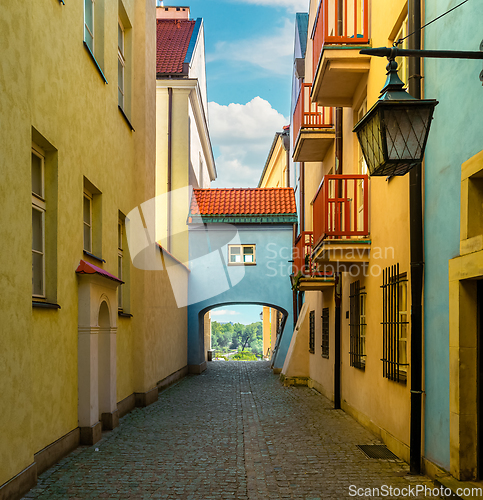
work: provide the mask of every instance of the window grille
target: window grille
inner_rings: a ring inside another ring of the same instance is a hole
[[[366,359],[365,335],[366,331],[366,311],[366,296],[365,287],[360,287],[360,280],[353,282],[350,286],[350,365],[357,368],[365,369]]]
[[[408,324],[407,317],[408,313],[407,302],[407,274],[399,274],[399,264],[386,268],[383,272],[383,323],[383,377],[399,382],[405,382],[407,379],[407,368],[409,365],[407,361],[407,352]]]
[[[315,311],[310,311],[309,318],[310,329],[309,330],[309,352],[311,353],[315,353]]]
[[[323,308],[322,313],[322,356],[323,357],[329,359],[329,308]]]

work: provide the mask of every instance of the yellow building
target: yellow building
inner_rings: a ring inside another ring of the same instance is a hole
[[[178,307],[166,269],[174,265],[181,281],[187,281],[188,270],[157,247],[137,248],[129,237],[139,229],[139,207],[156,196],[155,170],[156,162],[156,12],[151,0],[114,0],[71,2],[40,0],[32,3],[2,2],[2,27],[0,31],[1,71],[0,139],[1,199],[3,217],[0,250],[4,266],[0,276],[2,327],[0,357],[1,394],[0,399],[0,498],[18,498],[34,484],[38,475],[80,443],[93,443],[101,437],[101,429],[115,428],[120,417],[136,406],[145,406],[157,399],[158,390],[187,373],[187,307]],[[150,251],[162,264],[163,271],[152,272],[148,264]],[[142,207],[146,221],[149,210]]]
[[[410,351],[411,335],[409,321],[410,302],[409,229],[409,177],[370,178],[353,128],[377,99],[385,80],[385,60],[359,55],[359,49],[369,46],[386,46],[402,36],[407,26],[407,5],[406,1],[364,0],[344,3],[348,11],[338,12],[328,0],[311,0],[308,15],[297,15],[293,89],[292,150],[299,195],[299,233],[295,240],[293,285],[297,289],[299,316],[282,374],[286,384],[303,382],[315,388],[382,438],[389,448],[404,460],[409,461],[410,373]]]

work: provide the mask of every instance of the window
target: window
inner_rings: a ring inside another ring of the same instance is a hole
[[[366,357],[365,337],[366,331],[366,315],[365,311],[366,307],[366,297],[365,288],[360,286],[360,280],[353,282],[350,286],[350,365],[357,368],[365,369]]]
[[[401,80],[408,86],[409,64],[409,58],[405,57],[397,57],[396,61],[398,65],[398,74]],[[401,39],[405,38],[408,34],[408,17],[406,17],[401,26],[394,40],[396,42]],[[405,39],[397,48],[404,49],[408,49],[408,39]]]
[[[92,54],[94,54],[94,4],[95,0],[84,0],[84,40],[91,51]]]
[[[329,308],[323,308],[322,313],[322,356],[323,357],[329,359]]]
[[[229,245],[229,265],[256,265],[255,250],[255,245]]]
[[[45,214],[46,210],[45,191],[45,155],[41,149],[37,147],[32,147],[31,156],[31,172],[32,194],[32,295],[36,297],[45,298]]]
[[[92,194],[85,190],[84,192],[83,205],[83,213],[84,235],[84,251],[92,253]]]
[[[408,325],[407,286],[407,274],[399,274],[399,264],[398,264],[385,269],[383,273],[383,349],[383,377],[399,382],[404,382],[407,380],[408,358],[407,353],[408,345]]]
[[[314,352],[315,354],[315,311],[310,311],[309,316],[309,352],[313,354]]]
[[[120,108],[124,109],[125,105],[124,100],[125,92],[124,81],[125,75],[125,54],[124,50],[125,42],[125,34],[123,25],[120,19],[118,21],[118,104]]]
[[[102,192],[94,186],[87,178],[84,178],[83,205],[83,247],[84,253],[100,262],[106,262],[101,258],[102,252]]]

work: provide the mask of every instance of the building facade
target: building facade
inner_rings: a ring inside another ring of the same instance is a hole
[[[279,331],[272,355],[272,367],[279,372],[286,356],[292,331],[292,293],[286,286],[290,270],[289,260],[292,243],[293,225],[297,221],[293,188],[262,188],[228,189],[198,189],[193,191],[188,222],[190,229],[190,260],[188,323],[188,357],[190,370],[196,374],[206,369],[206,351],[204,329],[204,317],[214,308],[230,305],[256,304],[275,309],[281,313]]]
[[[407,3],[403,0],[389,3],[383,1],[337,2],[313,0],[307,16],[297,15],[294,57],[293,112],[291,127],[293,159],[295,163],[297,200],[299,204],[299,228],[294,243],[292,286],[297,292],[298,316],[289,351],[281,374],[285,384],[304,383],[315,388],[378,435],[394,453],[409,462],[410,376],[410,352],[411,334],[408,316],[410,311],[409,200],[409,181],[407,177],[369,178],[364,158],[352,129],[377,99],[385,80],[385,61],[360,55],[359,49],[370,46],[385,46],[400,38],[407,25]]]
[[[158,213],[157,239],[165,249],[183,262],[187,263],[188,253],[188,234],[186,226],[186,219],[193,188],[209,188],[210,184],[216,177],[216,171],[208,126],[208,113],[203,20],[199,18],[195,20],[190,19],[190,7],[170,7],[158,6],[156,10],[157,21],[156,96],[156,193],[158,198],[157,215]]]
[[[430,472],[435,464],[460,480],[483,479],[483,432],[481,378],[481,330],[482,292],[480,284],[483,277],[482,254],[481,178],[483,165],[482,116],[482,88],[478,77],[481,70],[481,61],[450,59],[425,59],[424,95],[439,100],[430,131],[425,156],[425,238],[424,332],[425,340],[424,454],[426,467]],[[481,7],[468,2],[434,24],[435,30],[425,30],[425,48],[430,49],[479,51],[481,40],[477,18],[481,11]],[[438,2],[427,0],[425,4],[425,21],[431,20],[454,7],[449,1]]]
[[[152,213],[146,202],[156,197],[156,11],[152,1],[117,0],[64,2],[42,0],[25,7],[23,3],[2,2],[0,97],[0,166],[2,177],[2,233],[0,252],[5,266],[1,273],[2,314],[0,368],[2,381],[0,423],[0,498],[18,498],[34,484],[37,476],[80,443],[91,444],[101,438],[101,431],[115,427],[120,417],[136,406],[146,406],[157,399],[158,390],[187,372],[187,308],[179,307],[166,269],[177,263],[169,254],[163,255],[153,239],[141,248],[133,235],[142,228],[140,210],[148,221]],[[161,268],[151,268],[150,254],[163,264]],[[176,268],[181,280],[187,281],[188,269]]]

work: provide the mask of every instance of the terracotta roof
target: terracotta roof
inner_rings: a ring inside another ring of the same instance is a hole
[[[78,274],[98,274],[110,279],[119,283],[125,283],[115,276],[100,268],[81,259],[79,265],[75,272]]]
[[[190,215],[237,215],[241,216],[246,215],[278,215],[283,214],[292,215],[296,214],[296,208],[294,190],[291,188],[247,188],[243,189],[237,188],[225,188],[223,189],[194,189],[191,202]]]
[[[190,20],[157,19],[157,45],[156,68],[157,74],[167,74],[171,73],[178,74],[183,72],[183,66],[188,50],[196,21]]]

